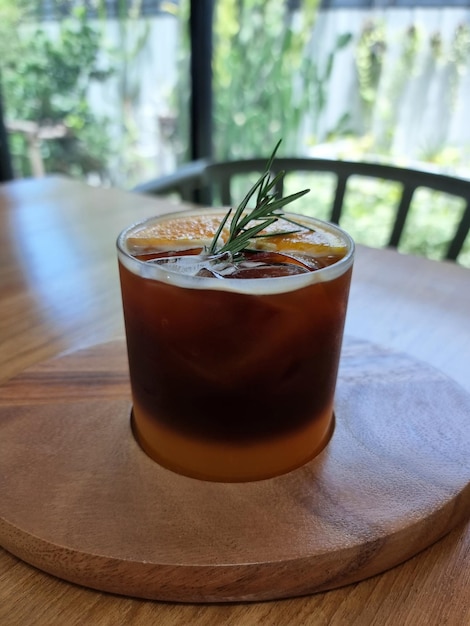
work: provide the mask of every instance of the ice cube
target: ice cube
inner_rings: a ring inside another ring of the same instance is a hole
[[[190,255],[174,256],[155,258],[148,261],[146,263],[160,266],[169,272],[173,272],[181,275],[198,276],[221,278],[227,277],[237,269],[232,262],[232,256],[229,252],[222,255],[209,256],[205,255]]]

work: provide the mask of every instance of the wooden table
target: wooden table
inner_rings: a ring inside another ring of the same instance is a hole
[[[168,201],[138,196],[115,190],[93,189],[81,183],[59,178],[17,181],[0,187],[0,383],[27,367],[61,353],[124,336],[114,244],[118,232],[130,222],[175,208]],[[401,625],[461,625],[470,623],[470,525],[465,525],[409,561],[377,577],[340,589],[303,598],[255,604],[195,605],[169,604],[108,595],[69,584],[30,567],[4,551],[0,551],[0,622],[3,626],[156,624],[228,624]],[[350,335],[402,351],[432,364],[470,391],[470,271],[451,263],[440,263],[402,255],[394,251],[358,247],[346,331]]]

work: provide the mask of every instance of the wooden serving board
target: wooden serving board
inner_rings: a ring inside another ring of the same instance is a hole
[[[249,483],[230,484],[205,482],[177,475],[159,466],[144,454],[133,439],[129,425],[130,397],[124,341],[112,342],[61,357],[25,371],[0,389],[0,545],[23,560],[65,580],[104,591],[158,600],[193,602],[252,601],[308,594],[355,582],[393,567],[432,544],[470,515],[470,396],[441,373],[405,355],[388,352],[368,343],[345,341],[336,402],[336,431],[328,447],[314,460],[297,470],[273,479]]]

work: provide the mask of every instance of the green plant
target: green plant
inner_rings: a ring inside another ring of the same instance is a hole
[[[118,148],[115,153],[113,168],[117,172],[121,183],[134,184],[141,181],[142,172],[144,164],[139,152],[139,134],[138,130],[136,104],[139,100],[142,83],[142,76],[135,71],[135,64],[146,51],[150,33],[149,22],[141,16],[142,4],[141,0],[118,0],[116,19],[109,20],[107,3],[103,0],[98,0],[98,14],[100,18],[100,27],[103,34],[103,47],[106,51],[114,68],[116,68],[117,96],[115,100],[115,125]],[[116,26],[117,42],[110,43],[107,36],[107,30],[110,24]]]
[[[450,75],[449,79],[450,87],[449,92],[450,108],[454,110],[457,102],[458,91],[459,85],[462,78],[466,73],[468,69],[468,61],[470,53],[470,28],[467,24],[463,23],[457,27],[453,38],[449,57]]]
[[[336,52],[348,45],[351,34],[340,35],[327,59],[324,67],[320,67],[309,49],[313,26],[317,13],[318,0],[304,1],[301,12],[295,14],[287,9],[288,5],[277,0],[223,0],[218,3],[215,22],[214,74],[216,157],[220,159],[235,158],[264,154],[272,143],[272,135],[284,137],[282,152],[294,154],[298,151],[303,122],[308,118],[312,128],[316,133],[319,116],[327,104],[327,84],[331,76]]]
[[[377,22],[370,20],[365,25],[360,35],[357,45],[355,55],[359,89],[359,93],[363,107],[363,123],[366,128],[370,127],[374,108],[377,97],[379,83],[382,74],[384,54],[386,50],[385,25],[382,21]]]
[[[8,120],[13,122],[13,155],[24,176],[30,174],[25,165],[25,154],[33,141],[40,141],[40,156],[47,172],[63,172],[81,176],[93,172],[105,177],[106,163],[110,148],[106,128],[106,121],[93,113],[88,102],[86,93],[91,80],[106,80],[110,72],[100,68],[97,62],[100,36],[87,22],[84,10],[78,10],[72,18],[61,23],[56,38],[43,28],[25,27],[18,38],[15,55],[3,60],[2,79]]]
[[[417,25],[410,25],[404,33],[400,54],[393,67],[389,68],[378,107],[383,126],[382,132],[376,138],[376,149],[384,153],[389,153],[392,147],[394,136],[398,126],[398,119],[406,89],[410,78],[416,71],[418,53],[422,44],[422,31]]]
[[[4,64],[9,62],[16,57],[20,49],[20,39],[18,35],[18,30],[22,20],[27,13],[28,0],[18,0],[14,2],[11,0],[0,0],[0,58]]]

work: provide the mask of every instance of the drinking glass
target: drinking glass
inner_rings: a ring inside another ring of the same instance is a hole
[[[354,244],[350,236],[336,226],[316,219],[299,216],[310,228],[325,231],[341,243],[343,251],[331,264],[318,270],[290,276],[263,278],[219,278],[186,272],[176,273],[163,264],[147,262],[134,253],[128,242],[140,231],[164,220],[194,215],[194,211],[156,217],[128,227],[118,237],[117,246],[132,396],[132,427],[137,442],[150,457],[168,469],[198,479],[233,482],[266,479],[295,469],[309,461],[325,448],[334,431],[334,397],[353,262]],[[223,216],[224,212],[209,210],[211,214]]]

